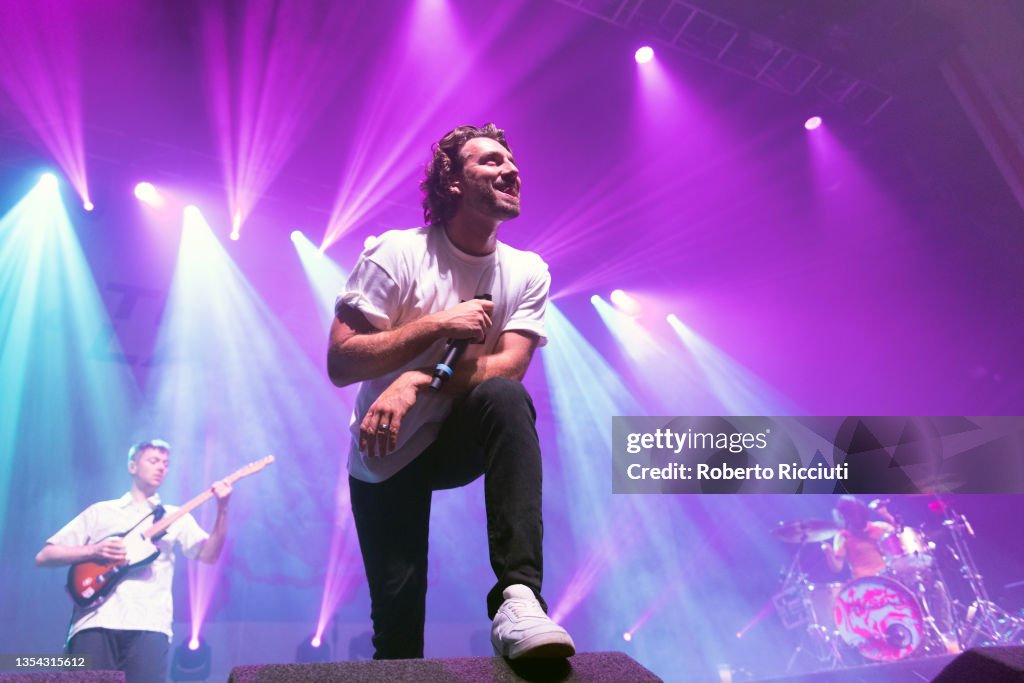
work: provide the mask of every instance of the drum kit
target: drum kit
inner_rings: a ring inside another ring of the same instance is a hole
[[[845,582],[813,582],[803,567],[804,548],[831,542],[841,527],[826,520],[803,520],[780,523],[771,533],[779,541],[799,545],[793,559],[782,580],[782,587],[772,600],[786,629],[804,628],[804,635],[790,659],[787,672],[792,670],[802,655],[817,659],[817,668],[838,668],[867,663],[887,663],[915,657],[954,653],[980,645],[1024,644],[1024,619],[1011,615],[991,601],[968,547],[968,540],[975,533],[967,519],[938,498],[930,507],[943,515],[941,526],[932,532],[896,523],[876,541],[877,550],[885,561],[885,569],[875,575],[862,575]],[[965,601],[954,601],[940,565],[957,568],[959,593],[966,595]]]

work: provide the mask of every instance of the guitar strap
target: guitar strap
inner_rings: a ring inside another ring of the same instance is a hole
[[[162,519],[166,512],[165,508],[161,505],[156,505],[152,512],[153,520],[154,524],[158,522]],[[151,542],[155,543],[159,541],[162,537],[166,535],[167,531],[165,530],[151,539]]]
[[[166,512],[166,509],[161,505],[156,505],[151,511],[142,518],[125,533],[129,533],[137,528],[152,516],[154,524],[162,519]],[[165,531],[150,540],[154,543],[164,536],[167,532]]]

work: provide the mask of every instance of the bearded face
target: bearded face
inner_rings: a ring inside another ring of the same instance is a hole
[[[521,178],[510,151],[497,141],[490,138],[473,138],[464,145],[460,154],[463,160],[463,169],[461,177],[455,186],[460,197],[459,211],[467,210],[491,218],[506,220],[517,217],[520,213],[520,198]]]

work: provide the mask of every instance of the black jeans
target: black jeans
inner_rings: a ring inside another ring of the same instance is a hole
[[[530,396],[520,382],[495,377],[480,384],[465,397],[456,402],[436,441],[402,470],[384,482],[368,483],[349,477],[351,503],[371,596],[371,614],[374,630],[375,659],[421,658],[423,653],[429,522],[432,491],[463,486],[483,475],[490,562],[498,580],[487,596],[488,616],[492,618],[503,601],[502,591],[512,583],[529,586],[541,602],[543,525],[541,503],[542,479],[541,454],[535,424],[536,414]]]
[[[72,655],[92,655],[92,670],[119,670],[125,672],[126,683],[165,683],[168,669],[169,653],[169,640],[166,634],[152,631],[122,630],[91,628],[77,632],[69,643],[66,651]]]

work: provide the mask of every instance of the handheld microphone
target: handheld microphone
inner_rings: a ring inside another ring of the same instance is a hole
[[[435,371],[429,387],[435,392],[440,390],[445,382],[453,373],[454,366],[466,349],[469,343],[469,339],[450,339],[447,344],[443,358],[435,367]],[[491,301],[492,299],[491,294],[481,294],[474,297],[475,299]]]

